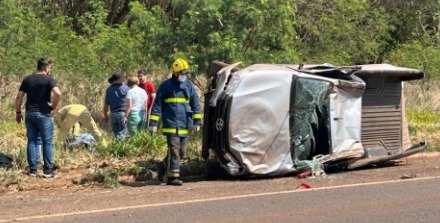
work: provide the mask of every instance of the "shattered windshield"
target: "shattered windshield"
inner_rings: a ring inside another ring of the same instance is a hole
[[[291,149],[292,159],[296,163],[300,160],[304,160],[311,159],[313,154],[328,153],[330,145],[330,139],[329,134],[330,130],[329,115],[329,100],[328,96],[333,86],[334,85],[330,82],[322,80],[294,77],[297,79],[292,82],[290,109],[290,119]]]

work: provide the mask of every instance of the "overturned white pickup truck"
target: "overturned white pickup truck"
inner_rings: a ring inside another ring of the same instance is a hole
[[[231,176],[252,175],[282,175],[288,173],[303,171],[311,167],[304,166],[304,161],[313,160],[326,167],[337,166],[350,169],[405,157],[424,150],[426,146],[426,141],[415,145],[406,145],[403,139],[404,131],[407,126],[403,126],[404,112],[402,95],[403,81],[419,79],[425,75],[422,71],[382,64],[336,67],[329,64],[317,65],[296,65],[256,64],[240,69],[237,64],[230,65],[220,62],[212,62],[208,74],[212,79],[208,92],[205,96],[204,129],[202,154],[205,159],[215,159]]]

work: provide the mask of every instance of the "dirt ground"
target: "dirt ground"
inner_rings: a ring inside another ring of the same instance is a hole
[[[440,153],[429,153],[425,154],[417,154],[407,158],[402,159],[392,163],[388,163],[378,166],[370,166],[354,170],[346,171],[337,171],[329,172],[323,177],[299,179],[298,176],[293,175],[274,179],[288,179],[292,178],[304,182],[312,182],[317,186],[328,186],[384,180],[393,180],[436,175],[440,175]],[[31,178],[33,177],[23,176],[24,180],[20,185],[13,184],[6,188],[0,188],[0,196],[15,195],[40,195],[73,193],[80,192],[110,190],[102,184],[95,182],[84,182],[90,174],[94,171],[89,168],[77,168],[73,169],[62,169],[58,170],[56,179],[45,179],[41,177]],[[117,178],[121,186],[117,189],[109,189],[114,190],[152,185],[159,185],[160,183],[156,178],[156,172],[150,170],[143,181],[136,180],[133,176],[124,176]],[[217,181],[208,181],[204,176],[198,175],[187,176],[183,180],[187,182],[197,182],[197,185],[210,184]],[[229,180],[228,182],[234,182],[234,180]],[[241,182],[244,180],[235,180]]]

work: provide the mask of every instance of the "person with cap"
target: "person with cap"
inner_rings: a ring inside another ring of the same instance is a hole
[[[114,135],[117,140],[121,140],[125,138],[126,132],[126,126],[124,121],[126,105],[127,101],[127,94],[129,87],[124,84],[125,78],[125,74],[119,71],[112,74],[112,76],[107,80],[111,84],[106,90],[103,112],[105,121],[108,122],[109,118],[108,113],[110,109],[111,127]]]
[[[74,134],[77,135],[79,134],[79,129],[78,122],[82,126],[86,128],[92,135],[96,142],[100,142],[102,134],[88,109],[84,105],[80,104],[72,104],[61,107],[55,114],[54,119],[59,129],[59,134],[58,139],[61,141],[66,141],[69,132],[73,127]]]
[[[161,116],[162,124],[162,133],[166,135],[168,150],[167,155],[162,163],[157,166],[159,180],[163,181],[166,173],[167,181],[167,185],[181,186],[183,183],[180,179],[180,159],[185,155],[186,147],[188,143],[188,134],[189,128],[194,127],[196,131],[200,131],[201,117],[200,104],[196,90],[192,84],[187,78],[190,72],[188,63],[184,60],[180,58],[173,62],[171,67],[173,72],[172,77],[161,84],[158,89],[156,99],[153,105],[150,120],[150,131],[156,133],[159,119]]]
[[[52,178],[55,176],[53,170],[53,148],[52,144],[54,125],[52,117],[52,112],[55,110],[59,103],[61,98],[61,92],[57,85],[55,80],[49,74],[52,67],[52,61],[46,58],[42,58],[37,61],[37,71],[34,73],[24,78],[17,94],[15,103],[16,107],[16,119],[17,123],[21,123],[23,116],[21,110],[21,108],[24,96],[26,95],[26,104],[25,123],[27,131],[27,158],[29,166],[29,176],[33,177],[37,177],[39,149],[38,147],[39,141],[39,137],[41,137],[43,158],[44,163],[43,168],[43,177],[48,178]],[[53,97],[51,102],[51,93]]]

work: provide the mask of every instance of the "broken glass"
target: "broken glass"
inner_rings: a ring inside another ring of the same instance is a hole
[[[330,94],[333,84],[329,81],[304,78],[297,78],[292,83],[290,115],[291,151],[292,159],[298,168],[312,169],[308,162],[299,162],[302,160],[311,160],[313,154],[316,154],[316,150],[323,150],[323,148],[316,148],[317,140],[320,140],[320,147],[326,147],[327,152],[330,146],[329,129],[330,129],[329,116],[329,102],[328,95]],[[324,134],[314,135],[317,133],[322,133]]]

